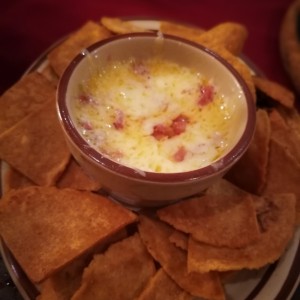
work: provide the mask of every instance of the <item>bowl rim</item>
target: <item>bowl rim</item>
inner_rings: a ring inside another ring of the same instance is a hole
[[[86,158],[110,172],[116,173],[120,176],[127,177],[137,180],[150,182],[163,183],[169,182],[173,183],[178,182],[185,182],[208,178],[222,172],[234,164],[238,157],[242,156],[248,147],[254,133],[256,118],[256,108],[254,99],[246,83],[239,73],[234,68],[234,67],[218,54],[212,50],[202,45],[186,39],[168,34],[162,34],[163,38],[189,45],[202,51],[211,56],[224,66],[234,77],[238,83],[245,97],[247,114],[247,120],[244,131],[238,141],[227,154],[219,158],[211,164],[198,169],[182,172],[171,173],[153,172],[145,171],[129,167],[121,164],[100,153],[87,143],[77,130],[70,115],[65,99],[69,80],[77,66],[86,56],[86,53],[91,53],[111,42],[124,39],[131,39],[136,37],[157,38],[158,36],[157,32],[137,32],[133,33],[123,34],[113,36],[97,42],[84,49],[76,56],[72,60],[66,68],[59,81],[56,96],[56,104],[59,120],[62,127],[71,142],[83,153]]]

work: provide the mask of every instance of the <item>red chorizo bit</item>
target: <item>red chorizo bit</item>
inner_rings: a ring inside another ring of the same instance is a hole
[[[178,135],[184,132],[185,132],[186,127],[188,122],[189,121],[187,117],[181,114],[180,115],[176,117],[173,121],[171,126],[173,131],[173,136]]]
[[[198,105],[203,106],[207,105],[208,104],[213,101],[214,94],[214,90],[213,86],[209,85],[205,85],[200,87],[200,94],[198,102]]]
[[[125,119],[123,111],[122,111],[118,109],[115,112],[115,119],[113,123],[113,124],[115,128],[115,129],[119,130],[124,128],[124,119]]]
[[[165,138],[169,138],[173,135],[173,131],[171,127],[163,124],[156,124],[153,129],[152,136],[158,140],[161,140]]]
[[[173,161],[178,162],[182,162],[184,160],[187,153],[187,151],[185,147],[184,146],[180,146],[177,151],[173,154]]]

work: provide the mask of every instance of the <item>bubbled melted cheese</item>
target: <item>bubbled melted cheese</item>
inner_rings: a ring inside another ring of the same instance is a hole
[[[98,73],[93,75],[81,88],[80,92],[74,102],[73,112],[75,121],[81,134],[91,146],[112,159],[130,167],[144,171],[172,173],[193,170],[207,165],[216,160],[226,152],[230,144],[229,132],[232,125],[230,121],[234,108],[229,106],[223,96],[218,94],[218,89],[214,86],[214,92],[213,101],[204,106],[199,105],[199,101],[201,86],[213,85],[212,81],[193,70],[169,61],[158,58],[140,61],[132,60],[117,62],[108,65]],[[156,125],[172,126],[172,120],[181,115],[188,119],[184,132],[173,136],[158,139],[152,134]],[[176,153],[184,148],[184,158],[177,159]]]

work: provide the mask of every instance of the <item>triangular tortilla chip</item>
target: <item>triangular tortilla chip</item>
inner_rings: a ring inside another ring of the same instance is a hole
[[[253,80],[256,87],[256,88],[269,97],[274,101],[288,108],[292,108],[294,107],[295,99],[295,95],[291,91],[280,84],[271,80],[266,78],[266,77],[253,76]]]
[[[191,300],[195,299],[194,297],[180,288],[167,274],[161,267],[156,273],[150,280],[148,284],[141,294],[137,299],[138,300],[175,300],[173,299],[180,300]]]
[[[55,93],[56,91],[55,86],[50,83],[47,79],[37,72],[33,72],[26,75],[22,78],[14,85],[3,94],[0,99],[0,136],[6,130],[21,120],[26,116],[32,112],[40,108],[50,99],[55,103]]]
[[[168,34],[184,38],[191,41],[194,41],[199,38],[200,35],[206,31],[198,27],[181,24],[168,21],[161,21],[160,24],[160,31],[164,34]]]
[[[82,51],[89,46],[95,43],[111,36],[111,33],[105,28],[99,24],[92,21],[89,21],[82,26],[82,27],[72,34],[64,41],[56,47],[49,53],[48,58],[50,64],[58,76],[60,77],[73,58]]]
[[[272,138],[282,145],[288,153],[296,159],[299,164],[300,164],[300,135],[286,124],[284,119],[277,110],[273,109],[270,113],[270,117],[272,133]]]
[[[211,28],[200,35],[195,39],[195,41],[209,48],[219,47],[223,47],[231,53],[235,55],[239,55],[243,48],[245,42],[248,36],[248,32],[245,26],[239,23],[229,22],[225,22],[217,25]]]
[[[295,196],[292,194],[277,194],[265,200],[269,203],[269,211],[265,213],[263,222],[266,230],[262,234],[258,241],[240,249],[232,249],[225,247],[215,247],[202,243],[197,242],[191,238],[188,247],[188,271],[193,272],[224,271],[246,269],[257,269],[275,261],[280,257],[286,248],[294,233],[295,225]]]
[[[136,215],[119,205],[97,194],[67,189],[59,189],[52,187],[29,187],[8,192],[0,202],[0,232],[6,244],[30,279],[34,282],[39,282],[45,279],[100,242],[136,220]]]
[[[54,185],[57,179],[63,172],[70,158],[70,152],[66,144],[64,136],[59,123],[55,105],[51,98],[41,109],[32,113],[0,136],[0,158],[4,160],[10,165],[16,169],[35,183],[39,185],[43,185],[47,186]]]
[[[58,179],[57,186],[60,188],[71,188],[79,190],[93,191],[97,191],[101,188],[101,184],[92,178],[87,174],[85,172],[72,157],[65,171],[59,180]]]
[[[149,31],[144,28],[133,24],[129,21],[127,21],[117,18],[106,17],[102,17],[101,20],[102,25],[112,32],[118,34],[124,34],[136,32],[142,32]]]
[[[256,126],[253,138],[249,147],[241,158],[229,171],[226,175],[225,178],[234,183],[234,184],[247,191],[254,194],[261,194],[261,193],[266,181],[267,166],[268,162],[269,146],[270,139],[271,133],[270,122],[268,114],[265,110],[259,109],[256,114]]]
[[[217,246],[226,246],[232,248],[242,247],[251,243],[258,239],[260,235],[259,227],[257,222],[255,208],[251,197],[247,195],[245,196],[214,196],[206,195],[201,197],[185,200],[158,210],[157,213],[160,219],[168,223],[177,229],[191,235],[195,240]]]
[[[158,220],[151,219],[141,215],[140,218],[140,222],[138,226],[141,237],[149,252],[160,264],[169,276],[184,290],[197,297],[202,297],[206,299],[214,299],[218,300],[225,299],[224,291],[217,273],[207,273],[203,274],[195,273],[188,273],[187,268],[187,256],[186,252],[178,248],[169,241],[169,237],[172,232],[172,228],[166,224]]]
[[[227,180],[223,178],[220,179],[210,186],[208,188],[205,192],[206,195],[210,195],[213,196],[217,195],[230,196],[244,196],[248,194],[247,192],[242,189],[241,189],[232,183]]]
[[[175,229],[174,229],[170,236],[169,237],[169,241],[175,245],[179,248],[183,250],[187,250],[188,246],[188,240],[189,236],[186,234],[182,232]]]
[[[300,224],[300,186],[299,182],[300,176],[300,165],[285,149],[282,145],[275,140],[271,138],[270,151],[267,179],[266,185],[263,192],[264,195],[279,193],[295,193],[297,201],[296,204],[296,213],[297,223]]]
[[[114,300],[129,300],[136,299],[145,287],[150,279],[155,273],[155,266],[152,258],[147,251],[138,234],[136,233],[135,235],[125,239],[110,246],[104,254],[95,255],[94,258],[84,272],[81,286],[70,300],[105,300],[109,299]]]

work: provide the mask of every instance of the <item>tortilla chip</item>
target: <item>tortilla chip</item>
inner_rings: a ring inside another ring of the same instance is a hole
[[[101,188],[101,184],[92,178],[87,174],[85,172],[78,164],[75,160],[75,159],[72,158],[69,163],[65,171],[57,183],[57,187],[62,188],[71,188],[79,190],[93,191],[97,191]]]
[[[191,235],[195,240],[217,246],[226,246],[230,248],[237,248],[245,246],[257,240],[260,235],[259,227],[257,222],[255,208],[251,197],[247,195],[245,196],[214,196],[206,195],[201,197],[186,200],[158,210],[157,213],[160,219],[168,223],[177,229]]]
[[[40,285],[40,294],[37,298],[37,300],[70,300],[73,295],[79,288],[81,284],[82,275],[84,270],[90,263],[95,253],[103,252],[107,247],[110,243],[116,242],[127,237],[127,233],[126,229],[122,229],[122,230],[105,239],[101,244],[91,249],[84,255],[80,257],[73,261],[62,269],[51,276],[44,281]]]
[[[40,73],[52,83],[57,87],[58,86],[59,78],[55,72],[50,64],[47,64],[42,70]]]
[[[266,182],[266,178],[268,159],[269,149],[269,145],[271,133],[270,122],[268,114],[265,110],[259,109],[256,114],[256,126],[253,138],[249,147],[245,153],[242,157],[228,172],[225,177],[227,179],[239,187],[251,193],[260,195]]]
[[[197,297],[202,297],[206,299],[225,299],[224,291],[217,273],[212,272],[203,274],[195,273],[188,273],[187,266],[187,256],[186,252],[178,248],[169,241],[169,237],[172,232],[172,228],[166,224],[158,220],[151,219],[140,214],[140,223],[137,225],[142,239],[148,250],[155,260],[158,261],[166,273],[184,290]]]
[[[264,77],[254,76],[253,77],[253,81],[257,89],[258,89],[273,100],[274,101],[288,108],[293,108],[294,106],[295,101],[295,97],[294,93],[280,84]]]
[[[2,133],[21,120],[26,116],[32,112],[37,110],[43,106],[49,99],[53,99],[55,102],[55,86],[53,85],[45,78],[41,74],[34,72],[26,75],[22,78],[14,85],[3,94],[0,99],[0,137]]]
[[[188,246],[188,235],[180,231],[174,229],[170,236],[169,237],[169,241],[175,245],[179,248],[183,250],[187,250]]]
[[[3,184],[2,189],[3,187],[3,193],[5,193],[12,189],[16,189],[35,185],[31,180],[23,175],[12,167],[8,166],[7,169],[8,170],[4,172]]]
[[[202,243],[197,242],[190,237],[188,248],[188,271],[193,272],[226,271],[232,270],[249,269],[257,269],[275,261],[282,255],[293,236],[295,227],[295,196],[292,194],[277,194],[265,199],[269,204],[269,211],[265,213],[264,220],[263,220],[266,231],[262,233],[259,240],[243,248],[235,249],[224,247],[215,247]]]
[[[217,195],[230,196],[244,196],[248,194],[247,192],[241,189],[232,183],[227,180],[223,178],[220,179],[209,187],[205,192],[206,195],[210,195],[213,196]]]
[[[248,32],[245,26],[239,23],[229,22],[225,22],[217,25],[208,30],[195,39],[198,43],[203,45],[208,48],[223,47],[231,53],[235,55],[239,55],[242,51],[243,47],[248,36]]]
[[[53,69],[60,78],[66,68],[74,57],[86,48],[98,41],[102,40],[111,36],[111,33],[105,28],[99,24],[92,21],[89,21],[82,26],[82,27],[72,34],[63,42],[49,53],[48,58],[49,62]]]
[[[101,20],[102,25],[108,29],[110,31],[117,34],[123,34],[137,32],[142,32],[149,31],[144,28],[133,24],[129,21],[125,21],[121,19],[117,18],[106,17],[102,17]]]
[[[188,40],[192,41],[196,41],[199,37],[201,34],[205,32],[206,31],[198,27],[181,24],[168,21],[161,21],[160,24],[160,31],[164,34],[168,34],[187,39]]]
[[[284,147],[275,139],[271,138],[268,173],[266,185],[263,191],[264,195],[279,193],[295,193],[297,201],[296,206],[296,213],[297,223],[300,224],[300,187],[299,183],[300,165],[290,153],[286,151]]]
[[[63,172],[70,158],[70,153],[65,141],[58,119],[54,100],[50,99],[42,108],[23,119],[0,136],[0,158],[4,160],[18,171],[38,185],[43,185],[47,186],[54,185],[57,179]]]
[[[79,288],[71,299],[74,300],[94,300],[96,295],[96,299],[100,300],[115,299],[129,300],[136,299],[145,287],[150,279],[155,273],[155,267],[153,259],[146,250],[137,232],[135,235],[121,241],[110,246],[104,254],[95,255],[94,258],[88,267],[84,271],[81,287]]]
[[[5,242],[22,268],[33,282],[40,282],[53,274],[94,246],[132,222],[136,221],[136,215],[117,204],[97,194],[67,189],[58,189],[54,187],[29,187],[8,192],[0,202],[0,232]]]
[[[282,145],[288,153],[296,159],[299,164],[300,164],[300,136],[286,124],[284,119],[277,110],[273,109],[270,113],[270,117],[272,132],[272,138]]]
[[[287,108],[280,106],[282,107],[277,107],[278,112],[279,112],[284,119],[287,125],[290,129],[290,130],[294,132],[295,135],[296,133],[299,139],[300,137],[300,115],[297,109],[296,108],[292,109],[285,109]]]
[[[161,267],[156,273],[150,280],[150,281],[139,297],[138,296],[137,300],[175,300],[173,299],[180,300],[193,300],[194,297],[180,288],[167,274]]]

